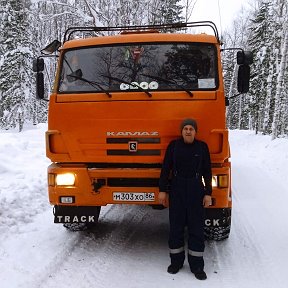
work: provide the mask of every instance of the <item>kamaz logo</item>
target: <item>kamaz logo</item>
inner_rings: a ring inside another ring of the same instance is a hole
[[[114,136],[114,137],[121,136],[159,136],[159,133],[157,132],[132,132],[126,131],[128,132],[107,132],[107,136],[109,137]]]

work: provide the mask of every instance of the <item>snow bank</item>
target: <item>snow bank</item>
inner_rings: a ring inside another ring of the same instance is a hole
[[[263,135],[255,135],[255,131],[231,130],[229,133],[230,137],[230,141],[232,149],[232,163],[234,158],[239,163],[244,162],[249,163],[254,162],[253,166],[257,165],[259,168],[263,169],[268,172],[271,176],[277,179],[282,182],[283,186],[287,187],[288,185],[288,139],[286,138],[276,139],[272,141],[271,136]],[[234,147],[237,149],[233,149]]]
[[[47,201],[46,169],[49,162],[45,155],[45,142],[44,135],[46,128],[46,124],[39,124],[41,125],[31,127],[27,130],[20,133],[13,131],[6,131],[0,130],[0,234],[3,230],[12,229],[18,229],[18,226],[33,220],[34,215],[42,212],[50,207]]]

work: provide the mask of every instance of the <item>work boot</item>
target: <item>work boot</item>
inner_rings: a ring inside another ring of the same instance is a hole
[[[184,265],[180,266],[177,266],[172,264],[168,266],[167,271],[167,272],[171,274],[175,274],[179,272],[179,271],[183,266]]]
[[[206,280],[207,278],[207,277],[206,273],[202,270],[199,270],[195,272],[192,272],[198,280]]]

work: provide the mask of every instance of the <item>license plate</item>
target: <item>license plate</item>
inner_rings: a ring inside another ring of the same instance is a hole
[[[145,192],[141,193],[137,192],[114,192],[113,195],[113,200],[116,201],[154,201],[155,199],[155,193],[151,192]]]

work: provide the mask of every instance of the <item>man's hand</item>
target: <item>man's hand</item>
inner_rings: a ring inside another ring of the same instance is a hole
[[[168,193],[164,192],[159,192],[158,197],[158,199],[159,203],[166,207],[168,207],[169,199],[169,197]]]
[[[210,195],[205,195],[203,199],[203,205],[205,208],[211,206],[212,204],[212,199]]]

